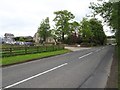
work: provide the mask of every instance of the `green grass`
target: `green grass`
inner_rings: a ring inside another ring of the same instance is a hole
[[[12,46],[10,47],[2,48],[2,57],[6,57],[15,56],[23,54],[30,54],[31,52],[31,54],[35,53],[46,52],[44,51],[48,52],[53,51],[60,50],[64,48],[63,46],[59,46],[53,45],[55,46],[21,46],[17,47],[19,46],[16,47]]]
[[[34,54],[21,55],[17,56],[8,57],[2,58],[2,66],[7,65],[9,65],[19,63],[28,61],[37,59],[47,57],[53,56],[66,53],[71,51],[69,50],[68,50],[64,49],[66,50],[61,50],[50,52],[46,52]],[[0,61],[1,63],[1,59]]]
[[[120,46],[117,47],[117,51],[118,63],[118,86],[119,90],[120,90]]]

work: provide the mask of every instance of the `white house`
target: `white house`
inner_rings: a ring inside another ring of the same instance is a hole
[[[38,33],[35,33],[34,38],[33,36],[33,41],[34,39],[35,43],[39,43],[40,42],[40,38]]]
[[[43,39],[40,37],[39,36],[38,32],[37,34],[36,32],[33,38],[33,39],[35,42],[36,43],[40,43]],[[46,39],[46,43],[56,43],[53,37],[49,37],[47,38]]]
[[[5,33],[4,35],[3,42],[7,44],[14,44],[15,40],[14,39],[14,35],[10,33]]]

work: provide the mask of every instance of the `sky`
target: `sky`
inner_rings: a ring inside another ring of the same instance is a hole
[[[54,16],[53,12],[61,10],[67,10],[71,12],[75,15],[75,19],[74,20],[79,22],[83,19],[82,18],[91,13],[91,11],[88,7],[90,6],[90,2],[97,2],[97,0],[0,0],[0,36],[2,36],[3,37],[5,33],[11,33],[15,35],[16,36],[34,36],[34,35],[37,31],[37,30],[40,25],[41,21],[47,17],[51,18],[50,19],[51,29],[53,25],[54,25],[52,20],[54,19],[55,15]],[[108,35],[112,35],[111,34],[108,30],[110,28],[105,28],[107,32],[104,32]]]

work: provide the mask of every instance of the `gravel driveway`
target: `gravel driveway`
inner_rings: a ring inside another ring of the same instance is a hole
[[[68,49],[72,51],[84,50],[85,49],[92,49],[89,47],[71,47],[68,46],[64,48],[67,49]]]

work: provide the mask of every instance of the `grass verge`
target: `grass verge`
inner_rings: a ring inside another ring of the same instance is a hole
[[[6,66],[16,64],[25,62],[38,59],[52,56],[63,54],[71,51],[69,50],[64,49],[64,50],[55,51],[51,52],[46,52],[34,54],[22,55],[17,56],[9,57],[2,58],[2,66]],[[1,61],[0,60],[0,62],[1,62]]]
[[[120,46],[118,46],[117,49],[117,53],[118,65],[118,86],[119,90],[120,90]]]

